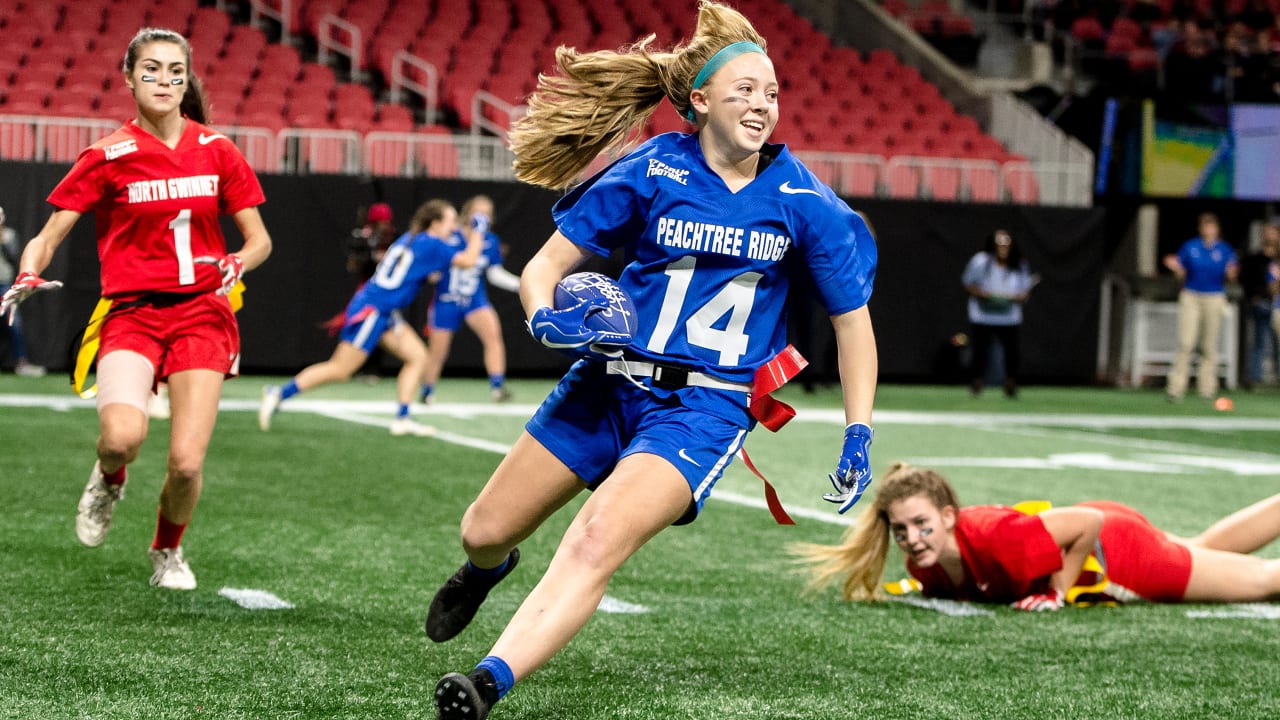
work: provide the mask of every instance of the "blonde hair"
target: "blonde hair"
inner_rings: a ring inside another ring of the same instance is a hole
[[[842,578],[841,594],[844,599],[854,601],[876,600],[883,597],[881,583],[890,543],[888,509],[895,502],[920,495],[926,496],[939,510],[948,506],[959,509],[959,503],[954,489],[946,479],[932,470],[916,468],[906,463],[895,463],[882,480],[874,502],[863,510],[856,522],[845,531],[838,546],[807,543],[794,543],[787,548],[801,563],[810,566],[806,592],[818,591]]]
[[[685,45],[679,45],[666,52],[649,49],[656,37],[652,34],[619,51],[605,50],[579,54],[574,47],[559,46],[556,51],[557,76],[540,75],[537,88],[529,100],[527,114],[513,124],[508,140],[515,156],[514,167],[518,180],[554,189],[566,189],[599,154],[620,148],[632,132],[642,126],[665,95],[683,118],[692,110],[690,96],[694,79],[715,53],[734,42],[749,41],[766,48],[765,42],[744,15],[722,4],[701,0],[694,37]]]

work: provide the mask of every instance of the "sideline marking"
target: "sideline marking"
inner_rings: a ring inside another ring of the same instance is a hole
[[[641,605],[630,603],[605,595],[602,598],[597,608],[601,612],[617,614],[643,614],[651,611],[648,607]]]
[[[891,597],[891,601],[898,602],[920,608],[937,612],[941,614],[953,617],[968,617],[991,616],[995,614],[992,610],[970,603],[963,603],[958,601],[939,598],[929,598],[908,595]]]
[[[1189,610],[1185,613],[1187,618],[1208,619],[1246,619],[1269,620],[1280,620],[1280,607],[1274,604],[1256,603],[1226,605],[1219,609],[1205,610]]]
[[[250,610],[268,610],[293,609],[295,605],[283,600],[269,591],[254,589],[224,587],[219,590],[218,594],[229,599],[241,607]]]

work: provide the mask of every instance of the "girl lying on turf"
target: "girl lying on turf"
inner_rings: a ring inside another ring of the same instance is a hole
[[[989,506],[961,507],[953,486],[937,472],[900,463],[893,466],[882,481],[875,501],[835,546],[796,544],[791,551],[813,568],[808,588],[816,590],[840,578],[845,600],[868,600],[882,597],[881,581],[891,538],[904,553],[911,580],[884,586],[895,594],[919,588],[925,596],[975,602],[1008,603],[1020,610],[1057,610],[1068,602],[1080,605],[1144,600],[1154,602],[1242,602],[1280,599],[1280,559],[1265,559],[1247,555],[1280,537],[1280,493],[1225,517],[1196,538],[1178,538],[1160,530],[1134,509],[1112,501],[1090,501],[1067,507],[1044,509],[1045,503],[1015,507]]]

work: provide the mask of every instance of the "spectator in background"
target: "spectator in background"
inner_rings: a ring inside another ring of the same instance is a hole
[[[1177,352],[1168,377],[1166,393],[1170,402],[1181,402],[1189,381],[1191,353],[1199,346],[1198,392],[1202,398],[1213,399],[1218,389],[1218,348],[1222,317],[1226,309],[1225,284],[1238,276],[1238,264],[1235,250],[1220,237],[1220,228],[1217,217],[1211,213],[1202,213],[1199,218],[1199,236],[1186,241],[1177,253],[1165,257],[1164,264],[1184,284],[1178,300]]]
[[[1269,281],[1269,271],[1280,253],[1280,218],[1274,218],[1264,226],[1262,242],[1259,251],[1244,258],[1241,264],[1240,278],[1243,291],[1245,316],[1248,327],[1248,363],[1245,389],[1253,389],[1263,382],[1263,361],[1267,356],[1271,356],[1273,372],[1280,373],[1280,352],[1272,326],[1272,312],[1275,301],[1275,294]]]
[[[29,363],[26,358],[21,315],[15,307],[11,322],[0,322],[0,358],[4,357],[5,345],[14,362],[13,370],[16,374],[27,377],[40,377],[46,374],[45,368]],[[13,228],[7,226],[4,210],[0,207],[0,296],[9,289],[16,277],[22,250],[18,234]]]
[[[367,281],[374,273],[386,250],[397,237],[393,221],[393,213],[389,204],[382,202],[371,205],[368,211],[366,224],[352,230],[348,251],[347,266],[348,271],[359,276],[362,283]]]
[[[478,194],[465,202],[461,213],[462,225],[446,242],[456,247],[466,246],[469,233],[479,233],[482,237],[483,249],[476,265],[468,268],[452,266],[437,283],[427,327],[430,356],[422,387],[422,402],[430,403],[450,350],[453,336],[464,321],[482,343],[484,367],[490,382],[491,397],[497,402],[505,402],[512,396],[505,385],[506,373],[506,353],[498,314],[488,300],[487,287],[488,282],[508,292],[518,292],[520,279],[503,267],[503,253],[500,238],[490,230],[494,209],[492,198]]]
[[[993,342],[998,341],[1004,353],[1004,391],[1009,398],[1016,397],[1020,361],[1019,332],[1022,321],[1022,307],[1036,281],[1010,233],[999,228],[987,238],[984,248],[970,259],[963,272],[962,282],[969,296],[968,314],[971,325],[972,359],[971,374],[971,392],[975,398],[981,393],[985,383]]]
[[[1165,60],[1164,71],[1164,91],[1169,97],[1188,102],[1208,102],[1220,98],[1220,92],[1222,64],[1214,53],[1211,39],[1198,29],[1194,22],[1187,22],[1184,27],[1185,34],[1183,41],[1172,48]],[[1194,35],[1188,33],[1193,28],[1197,28]]]

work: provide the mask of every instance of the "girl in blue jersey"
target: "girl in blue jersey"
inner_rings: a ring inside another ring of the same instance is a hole
[[[521,605],[490,652],[469,675],[450,673],[438,682],[435,699],[441,719],[483,719],[514,682],[534,671],[568,643],[590,618],[616,569],[642,545],[669,525],[692,521],[756,420],[748,408],[754,373],[785,349],[786,297],[790,281],[811,283],[834,323],[848,428],[828,499],[848,510],[871,481],[867,450],[878,361],[868,309],[877,255],[863,220],[780,145],[766,144],[778,120],[778,82],[761,38],[740,12],[703,0],[693,39],[669,52],[653,51],[647,38],[623,52],[556,50],[560,75],[542,79],[511,139],[518,178],[555,189],[570,185],[597,154],[614,146],[644,121],[664,96],[697,127],[694,133],[656,136],[563,197],[552,210],[558,229],[525,267],[519,290],[533,336],[550,347],[575,350],[581,358],[544,402],[462,519],[461,536],[468,560],[434,597],[425,623],[429,638],[446,641],[467,626],[491,588],[517,566],[517,544],[584,488],[593,491],[570,525],[541,580]],[[592,254],[608,255],[618,249],[626,254],[620,284],[635,302],[639,326],[632,337],[587,329],[582,319],[598,300],[552,310],[555,285]]]
[[[417,423],[410,415],[410,405],[422,381],[428,362],[428,352],[420,337],[402,317],[399,311],[411,303],[429,277],[453,267],[472,267],[477,261],[482,246],[477,237],[461,250],[445,242],[457,229],[457,212],[446,200],[434,199],[421,205],[413,216],[409,230],[389,247],[370,280],[357,291],[346,308],[339,344],[329,359],[305,368],[284,386],[265,386],[259,413],[259,427],[266,432],[282,402],[299,393],[326,384],[348,380],[363,364],[372,350],[379,345],[404,362],[397,380],[398,412],[389,429],[395,435],[431,435],[434,431],[431,427]]]
[[[428,321],[429,360],[422,391],[422,402],[430,402],[449,352],[454,334],[464,321],[475,333],[482,344],[484,365],[490,381],[491,395],[495,401],[504,402],[512,397],[505,386],[506,355],[499,316],[487,299],[486,281],[510,293],[519,289],[519,277],[504,269],[500,238],[489,229],[494,212],[493,202],[487,195],[476,195],[463,204],[461,215],[466,228],[454,233],[447,242],[461,248],[467,241],[466,236],[475,232],[482,236],[483,248],[479,261],[475,266],[467,268],[455,266],[438,282]]]
[[[1205,399],[1214,399],[1218,389],[1218,356],[1221,324],[1227,303],[1225,284],[1236,279],[1238,272],[1238,261],[1233,247],[1221,239],[1218,218],[1211,213],[1203,213],[1199,219],[1200,235],[1185,242],[1176,254],[1165,256],[1164,264],[1183,284],[1178,301],[1177,351],[1168,376],[1166,392],[1170,402],[1181,402],[1189,382],[1191,355],[1198,345],[1200,356],[1197,383],[1199,395]]]

